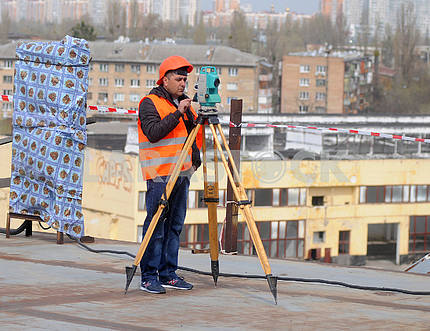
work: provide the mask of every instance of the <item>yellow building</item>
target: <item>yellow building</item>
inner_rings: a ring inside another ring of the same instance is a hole
[[[412,255],[427,252],[430,248],[430,160],[420,159],[385,160],[315,161],[265,161],[245,162],[241,164],[243,182],[253,203],[253,212],[268,256],[282,258],[323,258],[346,264],[364,264],[366,259],[383,252],[398,263],[403,263]],[[86,232],[89,236],[139,242],[141,235],[141,228],[146,215],[144,203],[146,184],[141,178],[137,156],[86,148],[86,153],[83,202]],[[208,247],[207,211],[200,199],[203,195],[202,168],[193,176],[190,188],[188,211],[182,237],[182,246],[201,248]],[[245,224],[240,221],[238,231],[238,253],[254,254]],[[220,207],[218,211],[219,229],[225,217],[226,189],[226,176],[220,166]],[[10,145],[2,145],[0,149],[0,177],[10,177]],[[8,189],[0,189],[0,218],[5,221],[8,204]],[[18,221],[14,221],[13,227],[19,225]]]

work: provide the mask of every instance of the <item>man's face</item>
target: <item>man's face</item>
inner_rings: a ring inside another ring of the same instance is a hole
[[[176,99],[184,94],[185,88],[186,86],[187,76],[179,75],[176,73],[168,73],[167,75],[163,77],[163,85],[166,90],[171,94],[174,99]]]

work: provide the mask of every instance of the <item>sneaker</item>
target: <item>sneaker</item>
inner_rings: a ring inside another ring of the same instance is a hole
[[[152,280],[154,281],[142,281],[141,284],[140,289],[147,292],[155,294],[162,294],[166,293],[166,291],[162,285],[156,280]]]
[[[178,277],[170,280],[169,281],[161,282],[161,285],[165,288],[170,288],[184,290],[191,290],[193,287],[193,285],[187,282],[182,278]]]

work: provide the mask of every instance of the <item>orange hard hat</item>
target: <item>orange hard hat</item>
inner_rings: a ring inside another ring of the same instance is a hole
[[[186,71],[189,73],[193,70],[193,66],[183,57],[179,56],[171,56],[167,58],[161,63],[159,70],[159,79],[157,82],[158,86],[162,84],[162,79],[168,71],[173,70],[175,70],[183,67],[187,67]]]

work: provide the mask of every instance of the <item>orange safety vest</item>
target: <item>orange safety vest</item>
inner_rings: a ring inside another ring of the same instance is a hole
[[[167,135],[155,143],[151,143],[142,131],[140,119],[138,119],[139,156],[141,165],[142,175],[144,180],[152,179],[158,176],[166,176],[171,174],[175,165],[178,161],[183,146],[187,138],[188,134],[184,121],[181,116],[179,124]],[[162,119],[170,114],[175,112],[177,109],[170,101],[152,94],[145,97],[140,101],[139,106],[142,101],[147,98],[151,99],[161,118]],[[192,165],[191,157],[192,153],[191,148],[181,170],[182,171],[190,169]],[[197,147],[201,150],[202,142],[202,126],[197,134],[196,141]],[[196,119],[197,115],[192,107],[190,107],[193,114]]]

